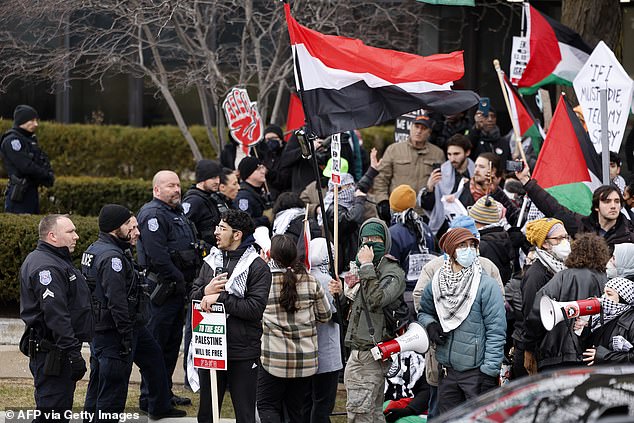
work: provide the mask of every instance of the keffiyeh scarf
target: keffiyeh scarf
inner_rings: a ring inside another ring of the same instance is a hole
[[[240,298],[244,298],[249,270],[250,265],[259,257],[259,255],[253,246],[249,246],[240,257],[231,275],[225,285],[225,291]],[[213,247],[208,255],[204,260],[208,264],[215,269],[223,266],[223,260],[222,251],[215,247]]]
[[[482,274],[480,263],[477,257],[471,266],[463,268],[460,272],[454,274],[450,260],[446,259],[442,267],[434,275],[432,279],[432,291],[436,310],[439,320],[444,332],[448,332],[458,327],[465,319],[470,311],[477,294]]]
[[[538,248],[536,248],[535,252],[538,259],[545,267],[551,270],[554,274],[560,271],[567,269],[567,268],[564,262],[555,257],[545,250]]]

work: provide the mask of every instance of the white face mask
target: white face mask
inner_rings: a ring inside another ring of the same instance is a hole
[[[606,272],[608,279],[612,279],[618,276],[618,271],[614,264],[613,260],[610,260],[606,265]]]
[[[562,261],[565,261],[569,255],[571,251],[571,247],[569,242],[567,239],[563,239],[558,245],[553,246],[551,250],[553,255]]]

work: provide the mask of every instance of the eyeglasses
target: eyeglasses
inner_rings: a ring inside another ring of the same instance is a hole
[[[223,226],[219,225],[218,224],[215,228],[215,231],[224,232],[229,231],[236,232],[237,230]]]
[[[553,244],[557,245],[563,241],[564,240],[570,241],[570,236],[568,235],[564,235],[566,236],[554,237],[549,237],[545,238],[548,240],[552,240],[557,241]]]

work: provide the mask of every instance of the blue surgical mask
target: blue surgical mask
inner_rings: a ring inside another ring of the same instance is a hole
[[[465,247],[463,248],[459,248],[455,250],[456,258],[456,262],[464,267],[468,267],[472,265],[477,256],[476,248],[472,247]]]

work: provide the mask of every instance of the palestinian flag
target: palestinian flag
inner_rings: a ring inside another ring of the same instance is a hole
[[[294,60],[296,83],[299,89],[308,125],[317,136],[324,137],[336,133],[377,125],[411,111],[423,108],[446,114],[454,114],[468,109],[478,103],[479,97],[473,91],[451,91],[452,82],[462,78],[464,71],[463,51],[424,57],[411,54],[366,46],[359,40],[339,36],[325,35],[299,25],[290,14],[290,7],[288,3],[284,5]]]
[[[526,36],[529,40],[529,60],[521,78],[518,82],[519,91],[523,94],[533,94],[542,86],[548,84],[555,84],[572,86],[572,82],[587,60],[592,50],[576,32],[538,11],[527,3],[524,4],[527,27]]]
[[[586,215],[590,215],[592,194],[595,189],[602,184],[601,157],[597,154],[587,133],[568,102],[562,94],[559,101],[532,176],[541,187],[545,189],[563,205],[573,211]]]
[[[529,108],[515,88],[508,80],[504,74],[504,86],[509,102],[511,118],[513,125],[518,127],[521,138],[530,137],[533,150],[538,154],[541,148],[545,134],[538,120],[536,120]]]

